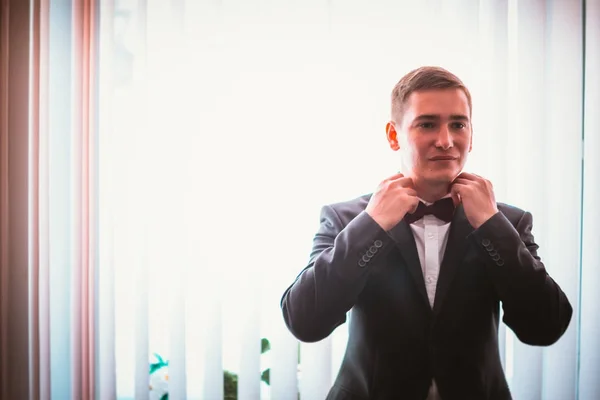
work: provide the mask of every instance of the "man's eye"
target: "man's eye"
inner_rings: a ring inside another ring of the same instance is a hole
[[[455,129],[463,129],[467,126],[463,123],[459,122],[456,122],[452,124],[452,128]]]
[[[434,128],[434,124],[430,122],[426,122],[419,124],[419,127],[425,129],[430,129]]]

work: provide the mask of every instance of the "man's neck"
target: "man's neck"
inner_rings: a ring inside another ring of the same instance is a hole
[[[449,193],[449,186],[447,183],[437,184],[432,184],[418,180],[413,177],[413,181],[415,185],[415,189],[419,198],[429,203],[432,203],[442,198],[446,197]]]

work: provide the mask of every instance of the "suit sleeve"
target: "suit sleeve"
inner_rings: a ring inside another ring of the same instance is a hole
[[[382,256],[392,244],[392,240],[382,228],[364,211],[359,214],[344,227],[332,206],[326,206],[321,209],[320,226],[314,238],[309,263],[283,295],[281,305],[284,319],[288,328],[297,339],[306,342],[314,342],[322,340],[331,334],[335,328],[346,321],[346,314],[353,306],[366,283],[369,272],[375,260]]]
[[[530,345],[547,346],[556,342],[566,330],[572,317],[572,307],[568,299],[557,283],[550,277],[537,253],[538,247],[532,234],[532,215],[525,211],[515,226],[500,212],[499,212],[472,233],[472,237],[486,262],[487,269],[503,307],[504,315],[503,320],[515,333],[522,342]]]

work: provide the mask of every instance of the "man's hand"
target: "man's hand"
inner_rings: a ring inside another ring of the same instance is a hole
[[[491,182],[477,175],[463,172],[454,180],[451,186],[451,195],[455,203],[462,202],[466,217],[471,225],[476,229],[478,228],[490,218],[498,212],[498,210]]]
[[[388,231],[400,222],[404,217],[407,212],[413,213],[419,204],[419,200],[411,178],[406,178],[403,174],[399,173],[385,180],[381,183],[373,194],[366,208],[366,212],[386,231]]]

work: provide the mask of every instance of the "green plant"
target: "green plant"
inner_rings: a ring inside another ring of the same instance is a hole
[[[161,368],[169,366],[168,365],[168,361],[163,360],[163,358],[159,355],[155,353],[154,354],[158,361],[155,363],[151,363],[149,366],[149,374],[153,373]]]
[[[237,374],[224,370],[223,378],[224,382],[224,400],[237,400],[238,377]],[[158,362],[150,364],[150,375],[162,368],[168,366],[168,362],[163,360],[157,353],[155,356],[158,360]],[[169,398],[168,393],[165,393],[159,400],[168,400]],[[152,385],[150,387],[152,390]]]
[[[261,354],[265,353],[271,349],[271,346],[269,340],[265,338],[261,338]],[[270,368],[266,368],[261,374],[261,380],[267,384],[268,385],[270,385]]]
[[[224,400],[237,400],[238,379],[237,375],[226,370],[224,372]]]
[[[159,354],[154,353],[154,357],[155,357],[157,361],[149,364],[149,374],[150,378],[149,389],[152,393],[153,390],[156,397],[160,396],[160,400],[168,400],[168,372],[164,371],[160,371],[164,368],[168,367],[169,362],[164,360]]]
[[[237,374],[228,371],[224,371],[224,400],[237,400],[237,382],[238,378]],[[265,338],[261,338],[261,354],[265,353],[271,349],[271,346],[269,340]],[[261,372],[261,381],[265,382],[268,385],[270,385],[270,367]]]
[[[238,396],[238,375],[225,369],[223,373],[224,395],[224,400],[237,400]],[[151,375],[158,371],[164,367],[168,367],[169,362],[164,360],[161,356],[155,353],[154,355],[158,361],[154,363],[150,363],[149,368],[149,374]],[[271,348],[270,341],[266,338],[261,338],[261,354],[268,352]],[[270,385],[270,368],[264,369],[261,374],[261,381],[265,382],[268,385]],[[165,393],[159,400],[168,400],[168,393]],[[152,391],[152,385],[150,387]]]

